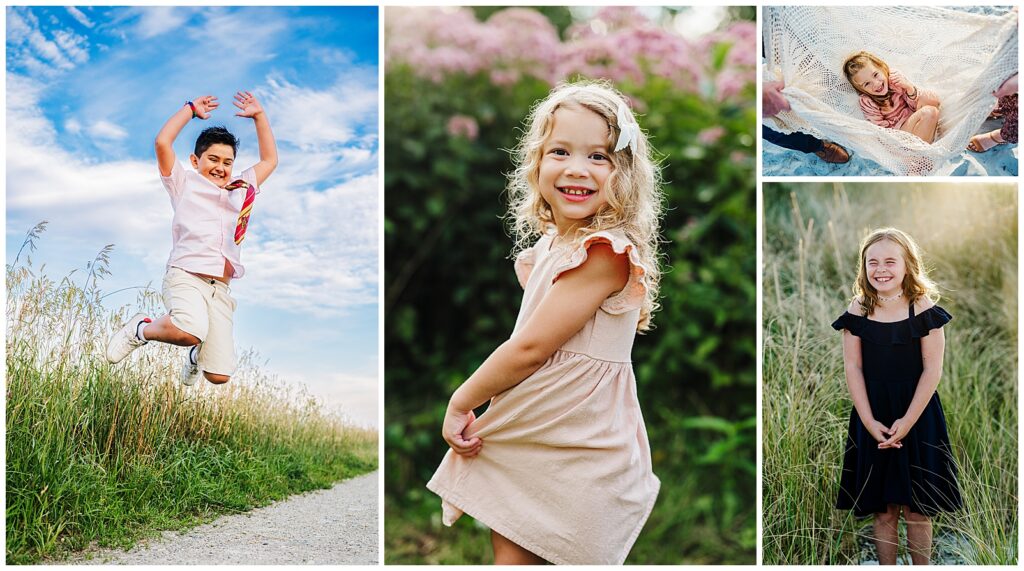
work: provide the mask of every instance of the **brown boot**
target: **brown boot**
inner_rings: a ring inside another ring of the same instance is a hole
[[[848,152],[841,146],[835,143],[828,141],[824,141],[822,150],[815,153],[816,156],[829,163],[843,164],[849,162],[850,156]]]

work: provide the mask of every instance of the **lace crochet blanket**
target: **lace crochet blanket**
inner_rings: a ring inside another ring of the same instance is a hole
[[[786,84],[783,92],[793,109],[764,120],[769,127],[785,133],[798,131],[836,142],[900,175],[928,175],[954,156],[960,155],[997,102],[992,92],[1018,70],[1017,14],[980,14],[945,8],[915,7],[849,7],[773,6],[764,8],[765,81],[780,80]],[[861,49],[872,52],[919,87],[937,92],[941,100],[940,119],[936,140],[930,145],[910,133],[879,127],[866,120],[859,106],[858,95],[842,73],[844,59]]]

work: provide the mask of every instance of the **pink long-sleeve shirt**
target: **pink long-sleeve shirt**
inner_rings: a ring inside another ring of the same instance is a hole
[[[862,94],[860,98],[860,107],[866,118],[873,123],[882,127],[900,129],[909,117],[915,112],[922,93],[930,93],[918,88],[917,96],[913,99],[909,97],[904,86],[906,81],[903,75],[897,70],[891,70],[888,78],[889,90],[892,95],[889,106],[882,108],[870,96]]]

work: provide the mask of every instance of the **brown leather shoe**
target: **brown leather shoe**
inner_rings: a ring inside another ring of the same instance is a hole
[[[843,164],[849,162],[850,156],[848,152],[841,146],[835,143],[828,141],[823,141],[824,146],[822,150],[815,153],[816,156],[829,163]]]

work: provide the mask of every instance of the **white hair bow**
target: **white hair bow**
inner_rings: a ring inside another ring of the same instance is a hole
[[[620,133],[613,152],[617,152],[623,149],[628,145],[634,154],[637,152],[637,144],[640,134],[640,129],[629,110],[624,102],[620,102],[617,109],[617,121]]]

